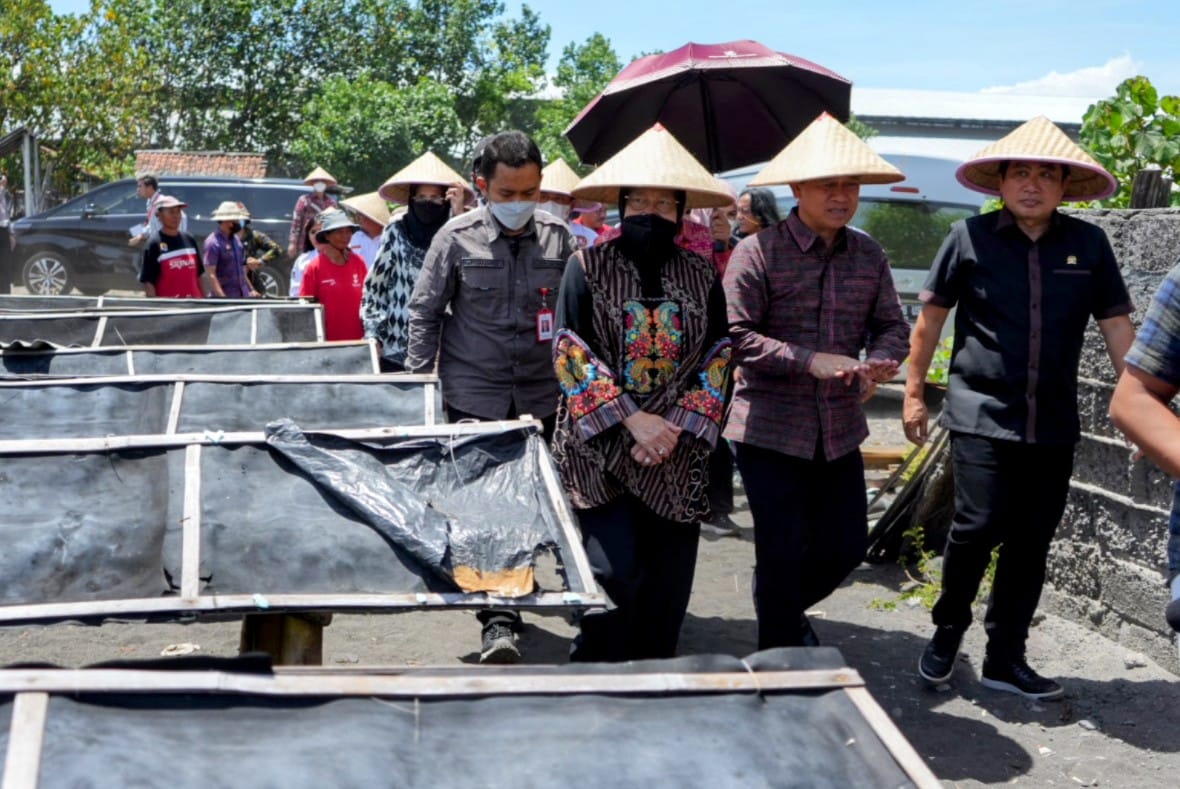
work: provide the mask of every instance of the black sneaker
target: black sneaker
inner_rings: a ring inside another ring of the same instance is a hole
[[[1000,659],[985,657],[981,673],[981,682],[984,686],[994,689],[1017,694],[1033,699],[1048,700],[1061,698],[1064,694],[1064,690],[1060,684],[1053,680],[1041,676],[1029,666],[1024,658]]]
[[[498,622],[493,622],[484,627],[482,633],[482,647],[480,657],[480,663],[491,664],[514,664],[520,662],[521,654],[516,645],[516,636],[510,625]]]
[[[962,635],[962,631],[952,626],[937,626],[933,636],[924,650],[919,663],[918,670],[921,677],[930,683],[939,684],[948,681],[953,673],[958,656]]]

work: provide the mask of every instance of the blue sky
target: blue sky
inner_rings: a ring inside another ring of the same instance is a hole
[[[594,31],[604,33],[624,62],[643,51],[673,49],[689,41],[709,44],[751,37],[774,49],[808,58],[844,75],[860,87],[965,91],[1004,89],[1014,92],[1095,97],[1110,95],[1123,78],[1137,74],[1147,75],[1162,93],[1180,94],[1180,50],[1173,35],[1180,30],[1180,1],[1168,0],[855,0],[804,3],[799,0],[679,0],[531,0],[529,4],[552,29],[550,50],[554,65],[566,43],[585,41]],[[89,7],[89,0],[49,0],[58,12],[76,12]],[[505,0],[509,14],[518,13],[520,0]]]

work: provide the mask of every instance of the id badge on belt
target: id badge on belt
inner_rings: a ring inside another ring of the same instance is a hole
[[[547,298],[550,288],[540,288],[539,292],[541,296],[541,305],[536,315],[536,330],[537,342],[551,342],[553,338],[554,334],[555,315],[553,310],[548,307]]]

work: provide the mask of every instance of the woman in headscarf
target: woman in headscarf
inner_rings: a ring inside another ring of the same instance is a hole
[[[377,193],[387,201],[407,205],[407,210],[384,227],[378,252],[365,280],[361,308],[361,316],[365,338],[375,338],[381,345],[381,368],[385,371],[403,371],[409,330],[408,305],[428,248],[435,234],[450,217],[463,212],[465,204],[475,197],[461,176],[431,152],[427,152],[386,180]]]
[[[562,393],[553,447],[567,493],[575,510],[595,578],[614,604],[610,611],[584,615],[570,659],[577,661],[618,661],[673,656],[694,578],[700,519],[709,512],[704,481],[709,453],[717,440],[728,394],[730,349],[723,293],[713,262],[674,243],[686,208],[721,205],[732,199],[709,173],[659,124],[602,165],[573,191],[577,199],[619,202],[621,232],[617,239],[579,251],[567,265],[558,300],[553,356]]]

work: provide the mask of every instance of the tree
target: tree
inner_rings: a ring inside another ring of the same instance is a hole
[[[1137,76],[1126,80],[1119,85],[1114,96],[1091,105],[1084,116],[1080,136],[1081,143],[1123,186],[1117,194],[1103,203],[1108,206],[1125,207],[1129,204],[1131,185],[1137,173],[1151,165],[1158,166],[1166,177],[1175,179],[1180,168],[1180,96],[1160,96],[1147,77]],[[1180,196],[1173,192],[1171,205],[1180,205]]]
[[[579,158],[563,132],[580,112],[614,77],[623,67],[609,40],[597,32],[580,45],[571,42],[564,49],[552,84],[561,91],[561,97],[544,103],[536,111],[537,130],[535,138],[547,162],[559,157],[575,168],[584,171],[588,169],[580,166]]]
[[[454,98],[448,87],[425,77],[414,87],[399,89],[388,83],[367,77],[353,79],[334,77],[326,82],[307,108],[290,151],[309,168],[312,164],[324,167],[343,183],[351,184],[360,192],[373,191],[389,176],[428,149],[443,157],[465,139],[465,129],[454,109]]]
[[[126,29],[120,28],[118,16],[99,2],[85,15],[54,15],[45,0],[7,0],[4,14],[0,15],[0,129],[26,126],[51,153],[44,161],[45,189],[54,183],[64,191],[77,176],[79,166],[92,175],[110,177],[123,169],[146,128],[148,100],[137,80],[148,69],[150,53],[130,46]]]

